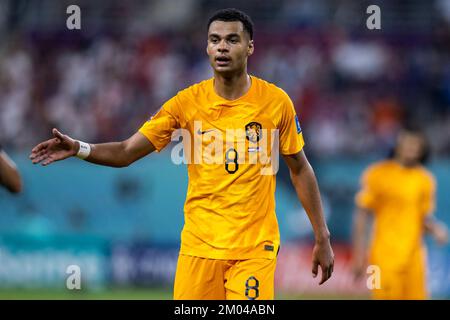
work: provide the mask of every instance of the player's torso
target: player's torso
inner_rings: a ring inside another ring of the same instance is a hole
[[[380,170],[382,176],[379,180],[379,185],[378,189],[380,201],[380,209],[388,211],[396,211],[403,208],[408,209],[420,207],[420,201],[422,200],[423,192],[423,187],[424,177],[422,173],[419,169],[411,168],[405,168],[390,161],[384,164]]]
[[[219,97],[211,91],[212,87],[210,82],[209,90],[196,90],[183,112],[183,119],[180,123],[185,135],[184,140],[185,156],[188,160],[189,183],[185,207],[185,224],[182,235],[182,252],[195,255],[219,258],[230,257],[274,257],[279,240],[278,225],[275,213],[275,167],[274,161],[278,162],[278,145],[271,142],[277,141],[277,125],[279,118],[280,99],[275,96],[271,99],[267,98],[257,82],[250,93],[234,101],[228,101]],[[263,248],[267,246],[272,249],[268,252]]]
[[[410,255],[421,249],[423,232],[423,214],[422,210],[423,190],[423,184],[424,176],[422,171],[418,169],[410,169],[402,167],[390,161],[386,161],[380,169],[380,176],[378,180],[378,203],[375,217],[374,232],[374,237],[372,247],[372,252],[373,256],[379,262],[393,266],[402,265],[408,260]]]
[[[258,86],[261,84],[255,84],[256,88],[242,98],[231,101],[219,97],[210,89],[198,90],[197,94],[190,99],[189,107],[183,110],[182,129],[186,130],[184,140],[184,154],[188,162],[188,169],[190,182],[188,192],[188,200],[195,198],[196,202],[201,197],[217,200],[225,198],[236,205],[240,204],[247,209],[251,204],[250,198],[258,198],[258,194],[271,197],[275,186],[274,174],[278,165],[278,133],[277,126],[279,115],[280,102],[275,98],[269,99],[264,92],[259,93]],[[216,201],[215,205],[220,205],[220,201]]]

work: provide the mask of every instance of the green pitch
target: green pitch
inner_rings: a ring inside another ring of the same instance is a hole
[[[89,290],[62,290],[40,289],[0,289],[0,300],[81,300],[161,300],[172,299],[172,292],[170,289],[158,288],[147,288],[143,289],[139,288],[128,288],[124,289],[120,288],[116,288],[99,291]]]
[[[39,289],[8,289],[2,288],[0,291],[0,300],[172,300],[172,292],[171,288],[112,288],[99,291],[89,290],[61,290]],[[276,294],[276,299],[281,300],[302,300],[307,299],[311,300],[322,299],[337,299],[341,300],[354,299],[367,299],[368,297],[361,296],[331,295],[309,295],[281,294]]]

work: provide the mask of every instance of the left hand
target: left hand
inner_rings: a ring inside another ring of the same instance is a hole
[[[327,281],[331,276],[333,272],[334,264],[334,254],[330,244],[329,240],[321,242],[316,242],[316,243],[313,249],[312,266],[312,273],[314,278],[316,278],[318,274],[319,265],[322,271],[322,276],[321,280],[318,285],[320,285]]]
[[[446,226],[444,224],[440,223],[436,223],[433,227],[432,232],[432,234],[434,238],[439,245],[443,245],[447,244],[449,239],[448,234],[448,230]]]

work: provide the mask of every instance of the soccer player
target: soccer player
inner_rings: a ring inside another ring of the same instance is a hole
[[[428,143],[423,132],[416,128],[404,128],[399,134],[391,158],[373,164],[366,169],[362,176],[361,189],[355,198],[357,207],[354,222],[354,249],[353,253],[355,278],[361,277],[365,271],[367,255],[366,244],[366,229],[369,222],[369,215],[373,215],[373,230],[368,259],[369,264],[379,266],[380,288],[372,290],[372,298],[377,299],[426,299],[428,296],[426,288],[426,252],[423,241],[424,234],[429,233],[441,244],[448,242],[448,233],[445,225],[437,221],[432,215],[435,205],[435,180],[431,172],[423,166],[428,156]]]
[[[181,237],[181,245],[174,285],[174,299],[274,299],[274,275],[280,240],[274,200],[276,175],[260,174],[266,165],[260,162],[249,163],[249,159],[262,152],[262,141],[269,138],[266,130],[279,130],[279,148],[290,170],[292,183],[311,221],[315,236],[315,244],[312,255],[312,274],[317,277],[319,265],[322,272],[320,285],[330,278],[333,271],[334,256],[330,243],[330,234],[324,219],[319,191],[314,173],[303,151],[304,142],[302,132],[292,102],[286,93],[274,85],[247,73],[247,59],[254,52],[253,27],[251,19],[244,13],[235,9],[225,9],[219,11],[209,19],[206,50],[214,73],[213,78],[201,82],[181,91],[163,105],[161,109],[132,136],[126,141],[100,144],[89,144],[75,140],[53,128],[53,138],[37,145],[30,155],[32,162],[47,165],[53,162],[77,155],[92,163],[116,167],[124,167],[156,150],[160,152],[170,141],[175,129],[183,129],[190,134],[186,141],[201,139],[200,149],[208,149],[213,140],[221,146],[211,157],[221,161],[193,161],[188,164],[189,184],[184,208],[185,222]],[[235,138],[246,145],[243,151],[220,139],[231,129],[241,130],[245,136]],[[187,159],[196,158],[188,154]]]
[[[0,145],[0,185],[3,186],[12,193],[17,193],[21,192],[22,188],[22,183],[20,174],[14,162],[8,156],[5,151],[3,151]]]

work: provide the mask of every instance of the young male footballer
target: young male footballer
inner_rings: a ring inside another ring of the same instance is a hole
[[[426,252],[422,237],[429,232],[440,244],[447,243],[448,237],[446,226],[436,220],[432,215],[435,207],[435,179],[432,173],[425,168],[424,164],[428,156],[428,144],[425,136],[420,130],[411,127],[403,129],[400,133],[391,158],[370,165],[363,174],[361,181],[361,189],[356,197],[357,208],[354,221],[354,272],[357,279],[365,273],[366,263],[377,266],[379,271],[380,287],[373,289],[372,294],[373,299],[424,299],[428,297],[426,282]],[[374,220],[370,249],[366,249],[366,230],[371,214]]]
[[[330,234],[324,219],[319,191],[314,173],[303,151],[304,140],[293,105],[288,95],[278,87],[247,73],[247,59],[254,53],[253,24],[247,14],[235,9],[224,9],[215,13],[208,22],[207,45],[206,51],[215,75],[211,78],[188,87],[163,104],[160,110],[126,141],[98,144],[90,144],[75,140],[53,128],[53,138],[37,145],[30,155],[32,162],[46,165],[75,155],[92,163],[115,167],[125,167],[156,150],[160,151],[171,141],[172,135],[177,129],[184,131],[185,143],[191,143],[193,153],[187,152],[189,184],[184,209],[185,218],[174,286],[174,299],[274,299],[274,275],[280,239],[275,209],[276,164],[273,156],[281,152],[290,170],[291,180],[312,224],[315,236],[315,244],[312,255],[312,273],[316,278],[319,265],[322,271],[320,285],[330,278],[333,271],[334,257],[330,242]]]

